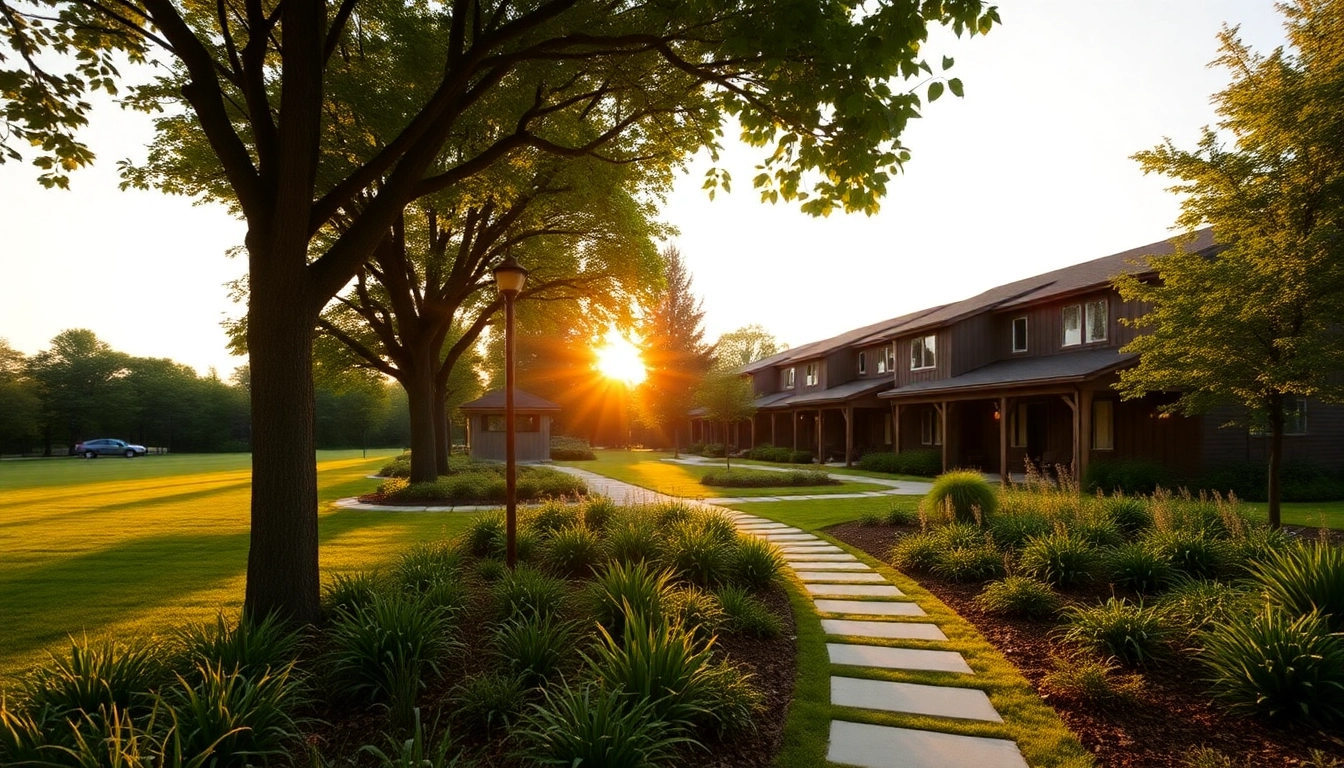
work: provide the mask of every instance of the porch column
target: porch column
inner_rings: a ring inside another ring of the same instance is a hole
[[[769,413],[771,432],[771,444],[775,446],[778,445],[776,433],[777,421],[777,414],[773,412]]]
[[[824,433],[824,412],[822,408],[818,407],[815,419],[817,444],[817,452],[818,464],[821,465],[825,463],[824,446],[823,431]]]
[[[756,419],[754,415],[750,421],[750,434],[751,448],[756,448]]]
[[[1094,392],[1086,389],[1080,389],[1078,398],[1079,402],[1080,441],[1079,456],[1076,480],[1081,484],[1090,462],[1090,455],[1093,439],[1092,406]]]
[[[948,451],[949,443],[947,432],[947,410],[948,404],[945,400],[944,402],[933,404],[939,419],[939,435],[941,442],[941,465],[943,473],[948,471],[948,463],[949,455]]]
[[[1008,401],[1006,397],[1001,396],[998,403],[999,415],[999,457],[1001,472],[1001,481],[1006,487],[1010,482],[1010,473],[1008,467],[1008,426],[1009,420]]]
[[[899,453],[901,449],[901,432],[900,427],[901,405],[893,401],[892,406],[893,429],[892,433],[893,437],[893,453]]]
[[[794,451],[798,451],[798,423],[800,414],[790,409],[789,414],[790,420],[792,424],[792,447]]]
[[[1076,392],[1072,394],[1060,395],[1064,402],[1072,411],[1073,448],[1070,471],[1075,474],[1075,480],[1077,480],[1077,473],[1081,454],[1080,439],[1080,410]]]
[[[846,406],[842,411],[845,421],[846,436],[845,463],[846,467],[852,466],[853,430],[853,410],[852,406]]]

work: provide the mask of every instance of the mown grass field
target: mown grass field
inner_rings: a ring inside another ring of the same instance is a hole
[[[862,482],[847,482],[836,485],[804,487],[736,488],[711,487],[701,483],[701,479],[712,470],[724,465],[721,459],[714,465],[691,465],[674,463],[662,460],[673,456],[671,452],[640,451],[600,449],[595,451],[596,460],[555,462],[561,465],[577,467],[660,493],[686,498],[737,498],[767,496],[789,496],[846,493],[885,490],[886,486]],[[752,468],[750,464],[732,460],[733,468]],[[792,469],[807,468],[815,470],[817,466],[785,465]],[[757,462],[755,466],[771,466]]]
[[[250,455],[190,455],[125,458],[21,460],[0,462],[0,680],[10,678],[62,646],[67,635],[151,635],[188,621],[211,619],[219,610],[238,611],[244,592],[250,496]],[[320,558],[324,581],[333,573],[375,567],[411,544],[457,533],[472,516],[466,513],[396,513],[335,510],[332,500],[372,490],[377,481],[366,478],[397,452],[386,449],[362,459],[359,451],[318,452]]]

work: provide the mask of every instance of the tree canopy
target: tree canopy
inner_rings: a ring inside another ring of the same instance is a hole
[[[750,378],[732,372],[716,371],[707,376],[696,389],[694,395],[695,403],[706,410],[706,417],[723,425],[725,442],[731,439],[731,427],[734,423],[752,418],[757,410],[754,390]],[[726,446],[725,457],[732,453],[731,447]],[[727,461],[730,467],[730,457]]]
[[[734,370],[786,350],[789,346],[780,342],[760,324],[751,324],[722,334],[714,345],[715,367],[724,370]]]
[[[1279,525],[1279,482],[1285,414],[1289,399],[1299,396],[1339,401],[1344,395],[1337,373],[1344,369],[1344,340],[1338,324],[1344,313],[1344,159],[1344,53],[1338,33],[1344,23],[1344,1],[1285,3],[1289,47],[1264,55],[1254,53],[1238,38],[1236,29],[1223,29],[1218,64],[1229,70],[1232,83],[1214,98],[1221,120],[1217,129],[1206,127],[1195,150],[1178,149],[1170,140],[1135,156],[1146,173],[1158,173],[1178,180],[1172,190],[1184,196],[1178,225],[1188,231],[1210,224],[1220,247],[1212,253],[1178,252],[1155,260],[1156,280],[1120,279],[1117,287],[1126,299],[1150,303],[1152,308],[1138,323],[1150,330],[1124,349],[1141,354],[1139,365],[1121,373],[1120,388],[1128,398],[1163,389],[1181,393],[1173,408],[1185,413],[1203,413],[1218,405],[1235,404],[1264,419],[1269,433],[1269,505],[1271,525]]]
[[[666,432],[670,430],[674,453],[680,449],[680,427],[694,403],[694,391],[712,364],[713,347],[704,341],[702,300],[693,293],[691,274],[677,247],[669,246],[662,252],[665,280],[662,290],[641,325],[640,334],[643,340],[640,351],[648,373],[637,393],[636,411],[639,421],[649,428]]]

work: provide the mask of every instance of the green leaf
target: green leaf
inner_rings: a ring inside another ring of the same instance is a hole
[[[950,69],[954,64],[954,58],[945,55],[942,59],[942,68],[944,71]]]
[[[931,103],[937,100],[942,94],[944,90],[944,84],[940,81],[935,81],[929,84],[927,100]]]
[[[963,85],[959,78],[951,78],[948,82],[948,87],[952,94],[959,98],[964,97]]]

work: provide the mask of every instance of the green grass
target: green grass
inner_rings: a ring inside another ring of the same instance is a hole
[[[847,475],[888,480],[899,480],[925,482],[930,482],[932,478],[920,476],[887,473],[860,469],[856,466],[852,467],[819,467],[815,463],[803,464],[792,464],[741,459],[733,459],[731,463],[735,466],[740,464],[744,466],[770,466],[791,469],[824,469],[835,476]],[[712,462],[722,462],[722,459],[713,459]]]
[[[1283,503],[1280,509],[1283,524],[1344,529],[1344,501],[1332,501],[1330,502],[1301,502]],[[1244,507],[1253,510],[1258,520],[1267,520],[1267,504],[1243,502]]]
[[[15,675],[61,647],[68,635],[154,635],[188,621],[212,620],[219,610],[239,610],[245,583],[250,495],[250,455],[180,455],[125,459],[103,458],[91,461],[67,459],[0,461],[0,618],[0,679]],[[397,452],[388,449],[361,459],[359,451],[325,451],[318,454],[320,560],[324,581],[334,573],[375,567],[413,544],[456,533],[466,525],[470,515],[337,511],[328,502],[372,490],[378,482],[366,478]]]
[[[713,469],[719,468],[720,464],[690,465],[672,463],[661,460],[673,456],[668,452],[613,450],[595,450],[597,459],[589,461],[555,462],[555,464],[583,469],[660,493],[685,498],[742,498],[766,496],[786,496],[849,493],[884,490],[886,486],[861,482],[847,482],[836,485],[814,487],[712,488],[701,484],[701,478]],[[733,467],[740,463],[734,459]]]

